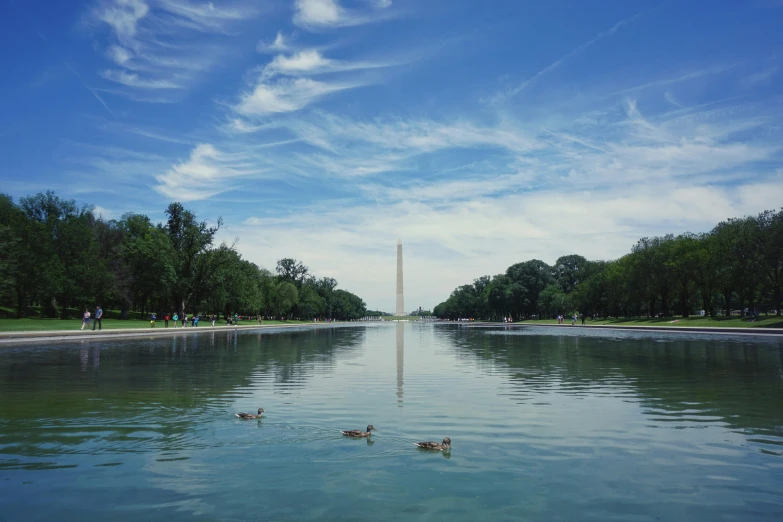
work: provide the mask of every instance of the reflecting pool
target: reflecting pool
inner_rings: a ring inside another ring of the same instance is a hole
[[[400,323],[287,330],[203,333],[166,338],[78,342],[0,348],[0,520],[443,520],[738,520],[783,520],[783,338],[600,331],[563,328],[490,328],[436,324]],[[453,450],[447,453],[420,451],[413,442],[451,437]],[[365,428],[369,423],[379,429],[368,439],[346,439],[338,430]],[[233,413],[263,407],[267,412],[261,421],[240,421]]]

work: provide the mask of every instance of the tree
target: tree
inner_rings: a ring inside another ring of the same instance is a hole
[[[299,294],[295,284],[289,281],[281,281],[275,285],[273,301],[273,309],[276,315],[286,319],[288,313],[299,303]]]
[[[664,264],[671,272],[680,305],[680,315],[688,318],[690,309],[690,299],[694,292],[699,260],[700,241],[698,237],[692,234],[683,234],[666,243],[668,250]]]
[[[566,315],[570,312],[571,304],[568,296],[562,290],[558,284],[550,284],[539,294],[539,309],[541,317],[551,317],[558,314]]]
[[[122,295],[124,303],[123,314],[127,306],[137,302],[145,307],[150,300],[167,300],[171,293],[173,284],[176,280],[175,262],[175,253],[165,228],[154,226],[147,216],[135,214],[125,214],[119,224],[125,238],[119,248],[120,255],[128,274],[123,278]]]
[[[554,279],[564,293],[569,294],[575,289],[578,284],[587,278],[588,274],[587,272],[589,263],[587,259],[579,255],[573,255],[562,256],[557,259],[553,268]]]
[[[506,274],[511,282],[511,289],[512,297],[516,310],[514,310],[516,316],[522,315],[529,317],[535,314],[538,309],[538,298],[541,291],[554,281],[551,267],[542,261],[533,260],[515,264],[507,269]]]
[[[783,291],[783,208],[780,212],[768,211],[761,212],[756,219],[759,233],[754,236],[756,249],[760,258],[760,265],[768,284],[772,291],[774,308],[776,309],[776,315],[781,316],[781,295]]]
[[[200,278],[209,277],[217,267],[208,260],[202,260],[199,264],[199,258],[209,252],[212,248],[216,233],[223,225],[222,218],[218,218],[216,225],[209,227],[206,221],[199,222],[194,214],[187,210],[179,203],[171,203],[165,212],[168,217],[167,223],[164,229],[168,236],[173,254],[172,260],[175,278],[171,286],[171,297],[172,303],[179,314],[183,313],[188,302],[197,291]]]
[[[305,279],[309,273],[309,269],[303,264],[292,258],[284,258],[277,261],[276,271],[281,280],[290,282],[296,285],[297,289],[301,288]]]

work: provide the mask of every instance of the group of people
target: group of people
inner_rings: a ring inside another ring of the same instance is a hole
[[[167,313],[163,316],[165,327],[169,328],[169,322],[173,320],[173,327],[177,328],[180,321],[182,328],[188,327],[188,322],[190,322],[190,327],[197,327],[201,318],[198,314],[191,314],[190,316],[185,312],[181,317],[176,313],[171,314]],[[103,311],[100,305],[97,305],[94,314],[90,312],[89,308],[85,308],[82,321],[81,330],[88,329],[92,323],[92,330],[96,329],[101,330],[102,326]],[[241,317],[236,312],[233,316],[229,315],[226,316],[226,326],[238,324]],[[155,327],[158,319],[156,312],[149,313],[150,327]],[[217,315],[212,314],[208,317],[212,327],[214,327],[217,319]],[[262,316],[258,314],[257,319],[260,325],[262,322]],[[250,317],[245,318],[250,320]]]
[[[169,321],[173,321],[173,327],[177,328],[180,321],[182,328],[188,327],[188,322],[190,322],[190,327],[198,327],[201,317],[197,314],[191,314],[189,317],[186,312],[180,317],[177,313],[171,314],[165,314],[163,318],[166,329],[169,327]],[[226,317],[226,325],[228,326],[238,324],[239,318],[238,314],[235,313],[232,319],[231,315]],[[157,314],[153,312],[149,315],[150,327],[156,327]],[[211,313],[208,319],[212,327],[214,327],[217,319],[217,315]]]
[[[576,313],[574,313],[571,318],[571,326],[576,325],[578,320],[579,320],[579,315]],[[558,314],[557,319],[558,324],[564,324],[565,318],[563,315],[559,315]],[[585,323],[585,318],[582,314],[581,319],[583,326]]]
[[[102,324],[103,312],[101,305],[97,305],[95,311],[94,318],[88,308],[85,308],[83,316],[82,324],[80,330],[84,330],[86,325],[88,329],[92,321],[92,330],[94,331],[97,325],[99,332],[102,328]]]

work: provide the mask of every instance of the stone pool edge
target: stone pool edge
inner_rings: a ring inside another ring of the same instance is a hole
[[[534,328],[538,327],[549,328],[586,329],[644,331],[675,333],[702,333],[732,335],[777,336],[783,336],[783,328],[774,328],[758,327],[754,328],[738,327],[714,327],[692,326],[666,326],[644,325],[584,325],[556,324],[514,323],[510,324],[506,323],[479,322],[473,323],[464,323],[454,322],[453,324],[484,326],[501,326],[511,328]]]
[[[301,324],[249,325],[231,326],[212,326],[180,328],[147,328],[117,329],[97,331],[65,330],[13,332],[0,332],[0,345],[41,342],[48,342],[101,339],[111,339],[141,337],[159,337],[184,334],[195,334],[201,332],[221,332],[245,330],[300,328],[308,328],[329,327],[344,323],[303,323]]]

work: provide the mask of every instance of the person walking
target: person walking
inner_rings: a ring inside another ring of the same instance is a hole
[[[165,327],[168,328],[169,324],[170,315],[167,312],[164,316]]]
[[[99,332],[102,328],[102,321],[103,311],[101,307],[101,305],[97,305],[95,313],[95,320],[93,321],[93,325],[92,329],[94,332],[97,325],[98,327]]]
[[[183,328],[187,327],[187,315],[184,311],[183,313],[182,320],[182,326]]]
[[[175,329],[176,328],[178,323],[179,318],[177,313],[174,313],[173,318],[172,316],[173,321],[173,325]]]
[[[215,314],[211,314],[210,316],[211,326],[214,327],[215,325],[216,318]]]
[[[156,319],[156,312],[155,314],[154,312],[150,314],[150,327],[154,328],[155,327]]]
[[[83,330],[86,324],[89,330],[90,320],[91,314],[87,308],[86,307],[83,316],[82,326],[81,326],[80,330]]]
[[[194,314],[193,321],[193,325],[194,327],[198,327],[199,317],[197,314]]]

